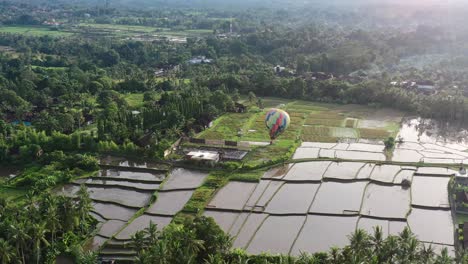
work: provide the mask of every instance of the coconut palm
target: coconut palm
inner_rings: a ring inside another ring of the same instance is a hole
[[[83,183],[80,187],[79,191],[77,192],[78,202],[76,208],[79,220],[80,220],[79,224],[82,234],[86,233],[88,228],[88,222],[87,220],[92,209],[93,209],[92,200],[85,185]]]
[[[132,237],[132,244],[135,250],[140,255],[147,246],[145,232],[141,230],[139,231],[137,231]]]
[[[439,256],[436,257],[435,263],[438,264],[448,264],[453,263],[453,259],[450,258],[448,254],[448,249],[446,248],[444,248],[441,252]]]
[[[26,263],[25,260],[25,253],[24,253],[26,246],[27,242],[30,241],[31,238],[27,232],[27,225],[25,221],[20,220],[20,221],[15,224],[10,226],[12,228],[10,229],[11,235],[11,239],[16,242],[16,249],[17,255],[19,255],[22,260],[22,263]]]
[[[428,246],[427,246],[424,244],[423,244],[421,249],[419,252],[420,263],[431,263],[435,255],[434,249],[433,248],[431,244]],[[464,262],[459,262],[462,263]]]
[[[0,239],[0,259],[2,264],[6,264],[11,263],[15,256],[14,253],[14,249],[8,242],[1,238]]]
[[[148,227],[144,229],[145,235],[147,236],[148,244],[151,245],[156,243],[160,235],[160,233],[157,228],[157,224],[154,224],[151,220],[150,223]]]
[[[40,262],[41,256],[42,244],[49,246],[49,242],[46,239],[46,235],[48,231],[46,228],[46,224],[44,223],[41,223],[37,224],[33,224],[32,226],[31,233],[32,231],[33,248],[36,261],[37,264],[41,263]]]
[[[371,244],[371,243],[370,239],[368,235],[365,231],[361,229],[357,229],[356,231],[349,236],[350,243],[350,247],[353,260],[354,263],[359,263],[364,261],[367,255],[369,255],[369,248]]]

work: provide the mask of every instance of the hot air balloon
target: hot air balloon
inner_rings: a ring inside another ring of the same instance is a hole
[[[290,123],[290,118],[288,113],[283,110],[279,109],[270,109],[266,115],[265,119],[266,127],[268,128],[270,135],[271,142],[275,139],[286,130]]]

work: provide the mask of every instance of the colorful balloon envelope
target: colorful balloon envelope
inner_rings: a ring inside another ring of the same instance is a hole
[[[279,109],[270,109],[266,115],[265,119],[266,127],[268,128],[271,140],[275,139],[287,129],[290,123],[290,118],[288,113],[283,110]]]

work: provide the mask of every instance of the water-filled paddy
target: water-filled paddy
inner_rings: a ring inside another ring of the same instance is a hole
[[[379,153],[383,152],[385,147],[384,145],[372,144],[355,143],[351,143],[347,150],[356,151],[375,152]]]
[[[301,159],[314,158],[318,158],[320,149],[318,148],[298,148],[293,156],[293,159]]]
[[[150,206],[147,210],[148,213],[155,214],[169,215],[173,216],[174,215],[181,210],[193,194],[193,191],[173,191],[169,192],[160,192],[158,193],[156,202]]]
[[[100,236],[109,238],[113,235],[125,225],[126,223],[125,221],[115,220],[109,220],[102,225],[99,231],[99,234]]]
[[[157,168],[161,167],[161,165],[155,164],[149,162],[143,161],[130,160],[126,158],[121,157],[109,156],[104,156],[106,157],[101,157],[100,162],[100,164],[105,165],[118,166],[122,167],[137,168],[153,168],[157,169]]]
[[[319,153],[319,157],[322,158],[336,158],[335,150],[323,149],[321,149]]]
[[[396,162],[420,162],[423,157],[417,150],[399,149],[395,149],[393,153],[392,160]]]
[[[375,166],[375,164],[369,163],[367,164],[365,164],[359,171],[356,177],[356,179],[369,179],[372,172]]]
[[[265,209],[265,212],[276,214],[306,214],[312,202],[314,197],[317,190],[320,185],[318,184],[295,184],[287,183],[282,186],[274,196]]]
[[[393,182],[396,175],[397,175],[401,168],[400,166],[392,165],[379,165],[374,167],[374,169],[371,174],[370,178],[375,181],[382,182],[391,183]]]
[[[173,217],[153,216],[143,214],[134,220],[119,233],[116,237],[119,240],[130,240],[131,236],[135,234],[136,232],[144,229],[148,227],[150,223],[151,222],[157,225],[158,230],[161,230],[171,222],[172,218]]]
[[[327,169],[331,162],[327,161],[318,161],[314,162],[295,163],[283,179],[287,181],[320,181],[324,173]]]
[[[238,213],[231,212],[217,211],[209,210],[205,210],[204,215],[210,217],[212,217],[225,233],[228,233],[234,223],[240,214]]]
[[[412,182],[413,177],[415,170],[410,170],[404,169],[406,170],[401,170],[395,177],[393,183],[396,184],[403,184],[403,181],[406,180],[410,182]]]
[[[233,247],[236,248],[245,248],[254,235],[256,231],[266,218],[269,215],[265,214],[261,214],[251,213],[244,222],[242,222],[243,226],[236,232],[231,232],[231,235],[235,236],[235,239],[233,243]],[[237,221],[236,224],[237,226]]]
[[[236,182],[230,182],[220,190],[218,192],[208,205],[208,207],[215,208],[219,208],[235,210],[242,210],[245,204],[256,187],[256,183]]]
[[[355,151],[351,151],[340,150],[336,151],[336,157],[340,159],[353,160],[364,160],[381,161],[385,161],[386,159],[384,154],[382,153],[367,152]]]
[[[298,256],[302,252],[308,252],[312,253],[324,251],[329,251],[330,248],[334,246],[342,247],[348,244],[348,238],[347,236],[355,230],[356,226],[357,217],[344,217],[313,215],[309,215],[300,234],[299,235],[292,249],[291,254]]]
[[[126,171],[112,169],[109,169],[105,170],[100,170],[99,174],[99,177],[117,178],[122,179],[128,179],[141,181],[160,182],[165,179],[165,174],[161,173],[138,172]]]
[[[313,202],[309,212],[313,213],[334,214],[355,214],[359,213],[364,192],[367,182],[342,183],[330,182],[322,183]]]
[[[402,221],[395,221],[379,219],[376,219],[361,217],[358,221],[357,229],[358,228],[365,230],[368,234],[374,234],[375,228],[377,226],[381,227],[384,237],[384,238],[388,236],[389,235],[397,235],[404,230],[405,227],[407,227],[407,223]]]
[[[323,178],[334,178],[339,179],[348,180],[356,178],[357,175],[360,169],[365,165],[364,163],[352,162],[333,162],[335,163],[331,163],[324,175]]]
[[[138,210],[134,209],[131,209],[113,204],[106,203],[102,203],[94,202],[93,204],[94,210],[93,210],[107,219],[122,220],[127,220],[131,218],[136,212]]]
[[[75,183],[79,183],[80,184],[84,183],[90,185],[114,186],[121,187],[125,187],[137,189],[142,190],[151,190],[153,191],[159,189],[159,184],[157,183],[144,183],[140,182],[120,181],[100,179],[80,179],[75,181]]]
[[[189,189],[195,189],[201,185],[208,174],[208,173],[204,172],[200,172],[181,168],[176,168],[171,171],[165,184],[164,185],[163,190]]]
[[[408,218],[408,225],[410,226],[411,230],[417,237],[420,241],[437,243],[441,244],[452,245],[454,244],[454,227],[450,211],[440,210],[430,210],[415,208],[413,208]]]
[[[94,200],[108,202],[112,202],[124,205],[131,207],[142,207],[146,205],[149,201],[151,193],[144,192],[146,193],[116,188],[110,188],[102,187],[104,188],[93,187],[89,187],[88,190],[90,194],[90,197]]]
[[[385,186],[374,184],[369,184],[365,191],[361,214],[371,216],[385,218],[394,218],[405,219],[407,214],[410,210],[410,189],[404,189],[400,186]]]
[[[443,175],[448,176],[453,175],[457,172],[456,171],[447,169],[447,168],[426,167],[425,167],[421,167],[417,169],[416,173],[420,175]]]
[[[290,251],[292,245],[305,219],[305,216],[269,216],[257,231],[251,241],[247,249],[247,252],[253,254],[259,254],[263,252],[281,253],[286,254]]]
[[[313,142],[303,142],[301,145],[301,147],[310,147],[315,148],[330,149],[334,148],[337,144],[338,143],[331,143]]]
[[[432,177],[414,176],[412,184],[412,204],[415,205],[431,207],[437,207],[450,208],[448,197],[448,184],[451,178],[447,177]]]
[[[255,207],[264,207],[266,204],[284,183],[280,181],[261,180],[250,197],[246,204],[246,207],[243,209],[249,210],[254,208]]]

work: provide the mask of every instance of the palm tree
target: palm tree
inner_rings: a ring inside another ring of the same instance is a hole
[[[15,256],[14,253],[14,249],[8,242],[1,238],[0,239],[0,255],[1,263],[3,264],[7,264],[11,263]]]
[[[26,263],[25,261],[25,257],[24,250],[26,247],[26,243],[32,238],[28,235],[27,230],[27,225],[25,221],[20,220],[20,222],[17,222],[16,225],[11,225],[11,239],[15,241],[16,241],[16,248],[17,254],[21,257],[22,261],[22,263]]]
[[[453,261],[448,255],[448,249],[446,248],[444,248],[441,252],[439,256],[438,255],[435,261],[436,264],[448,264],[453,263]]]
[[[49,242],[46,239],[46,235],[48,231],[45,226],[47,225],[45,223],[41,223],[39,224],[33,224],[32,227],[32,233],[33,245],[34,254],[36,259],[36,263],[38,264],[40,263],[41,253],[41,246],[43,242],[46,246],[49,246]]]
[[[419,257],[421,261],[421,263],[430,263],[433,258],[434,258],[435,254],[434,250],[431,243],[428,247],[424,244],[423,243],[422,248],[419,253]],[[462,263],[464,262],[459,262]]]
[[[52,206],[48,208],[47,207],[46,215],[47,213],[47,218],[45,219],[47,226],[51,233],[51,240],[53,244],[55,241],[56,236],[57,232],[60,228],[60,221],[57,208],[56,206]]]
[[[81,233],[83,234],[87,232],[88,225],[88,221],[87,220],[89,216],[89,212],[93,209],[92,200],[85,185],[83,183],[80,187],[79,191],[77,193],[78,202],[76,208],[77,213],[80,220],[79,227],[80,225]]]
[[[375,227],[374,228],[374,232],[370,239],[373,247],[373,254],[377,259],[378,261],[382,261],[383,259],[383,254],[382,250],[384,241],[382,228],[381,226],[377,226]]]
[[[369,236],[368,236],[367,232],[361,229],[357,229],[356,231],[349,236],[351,253],[352,253],[354,263],[359,263],[365,260],[365,257],[370,254],[367,254],[370,246],[371,245]]]
[[[146,238],[145,233],[145,231],[139,230],[141,231],[137,231],[132,237],[132,244],[137,254],[139,254],[143,253],[143,251],[147,246],[145,239]]]
[[[152,245],[156,243],[160,235],[160,233],[157,228],[157,224],[154,224],[151,220],[150,223],[148,227],[144,229],[144,231],[147,237],[149,246],[150,245]]]

